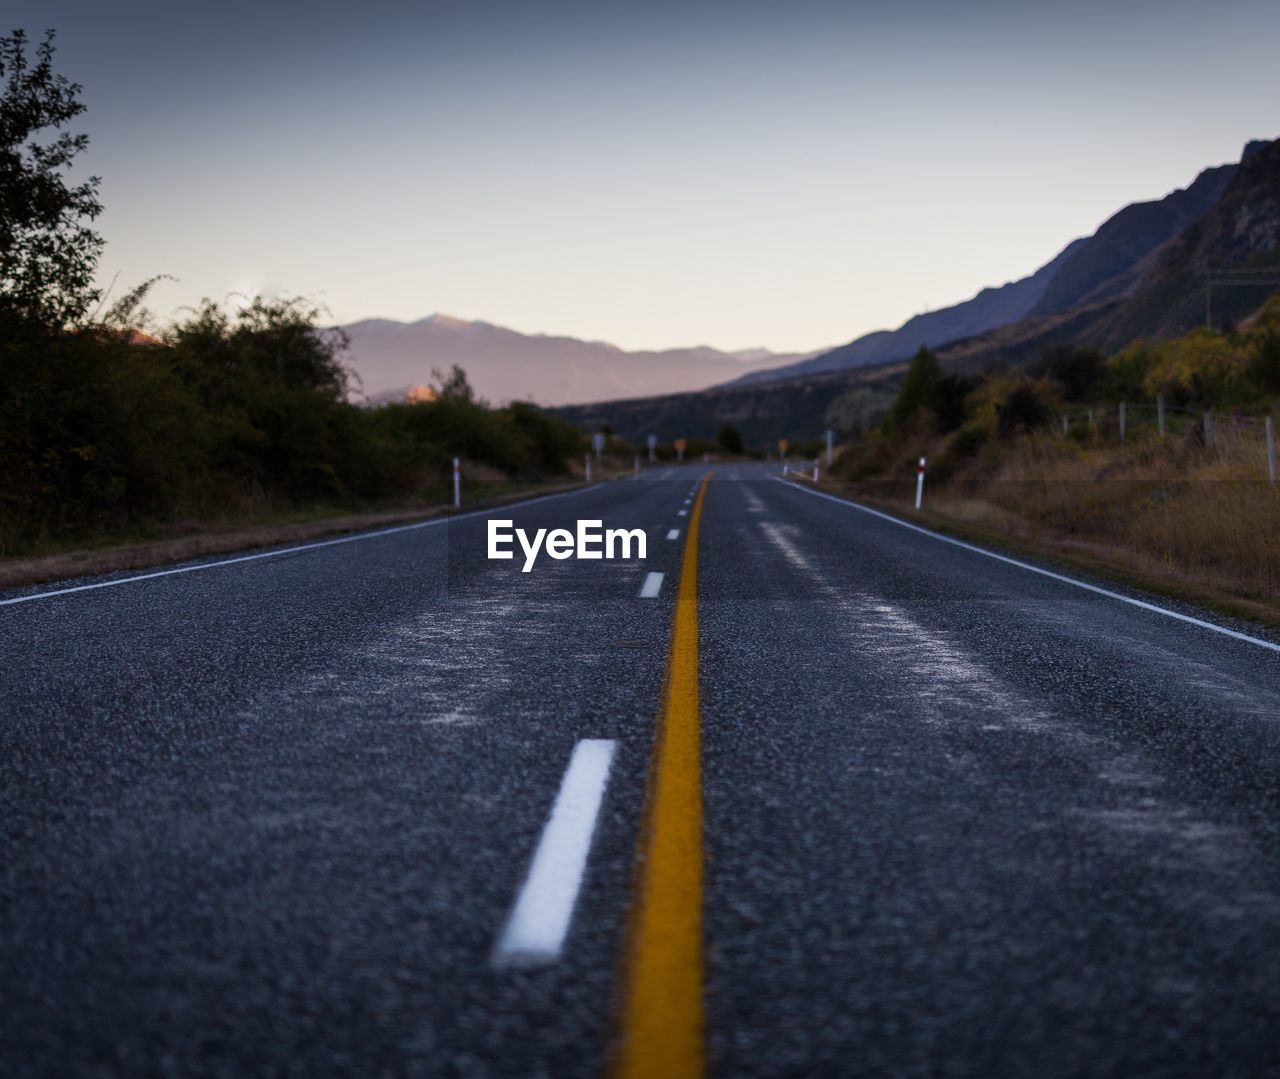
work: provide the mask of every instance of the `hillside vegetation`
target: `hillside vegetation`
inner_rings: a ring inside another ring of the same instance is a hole
[[[1169,586],[1192,585],[1242,600],[1272,604],[1280,593],[1280,494],[1269,476],[1265,423],[1280,395],[1280,299],[1273,299],[1253,321],[1232,333],[1200,330],[1169,340],[1131,346],[1112,355],[1066,346],[1049,349],[1030,367],[972,378],[945,374],[936,357],[924,349],[913,359],[893,408],[880,426],[845,446],[833,477],[863,495],[910,507],[918,455],[928,457],[925,514],[942,522],[1064,550]],[[1159,402],[1163,400],[1165,434],[1159,432]]]
[[[453,454],[465,458],[469,498],[478,483],[491,488],[563,475],[584,447],[581,435],[565,422],[524,403],[497,410],[476,399],[460,369],[437,381],[435,399],[363,409],[346,400],[350,381],[341,334],[316,329],[317,312],[300,302],[257,300],[233,314],[211,303],[152,339],[136,331],[120,315],[74,329],[55,329],[30,321],[0,341],[0,462],[0,556],[37,552],[94,539],[151,535],[212,520],[238,523],[312,511],[445,502],[448,497]]]

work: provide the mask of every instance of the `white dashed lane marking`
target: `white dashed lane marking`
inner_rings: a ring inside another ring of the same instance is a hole
[[[518,897],[494,953],[494,963],[500,966],[542,965],[557,960],[562,950],[585,871],[586,863],[617,743],[612,740],[587,739],[577,743]]]
[[[660,591],[664,578],[664,573],[658,572],[649,572],[646,577],[639,594],[639,598],[656,598]]]

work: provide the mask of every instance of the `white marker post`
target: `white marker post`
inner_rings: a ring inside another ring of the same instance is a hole
[[[634,463],[633,480],[638,481],[640,473],[640,457],[637,453],[634,458]]]
[[[926,465],[926,458],[922,455],[919,459],[915,500],[915,509],[918,511],[921,507]]]
[[[1269,414],[1265,419],[1265,431],[1269,477],[1270,483],[1275,484],[1277,479],[1277,466],[1273,419]]]
[[[587,483],[591,483],[591,455],[589,453],[584,456],[585,468],[585,479]]]
[[[602,433],[596,433],[593,437],[593,445],[597,462],[601,460],[606,441],[606,436]]]
[[[812,471],[812,482],[817,483],[819,479],[819,464],[817,459],[815,459]]]
[[[460,458],[455,456],[452,462],[453,498],[453,504],[455,509],[460,507],[461,503],[460,494]]]
[[[1119,423],[1119,437],[1122,442],[1126,440],[1126,403],[1122,401],[1119,404],[1119,411],[1118,415]]]
[[[1166,434],[1165,411],[1165,403],[1164,396],[1162,393],[1157,395],[1157,406],[1158,434],[1162,437]]]
[[[651,434],[647,436],[648,454],[648,458],[650,465],[656,462],[656,449],[658,440],[656,435]]]
[[[826,465],[829,470],[833,463],[833,449],[834,433],[831,429],[827,429],[825,433],[826,445]]]

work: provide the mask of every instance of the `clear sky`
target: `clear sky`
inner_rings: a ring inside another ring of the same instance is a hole
[[[1030,272],[1127,202],[1164,195],[1207,166],[1237,159],[1246,139],[1280,136],[1280,5],[1273,0],[1095,2],[671,3],[420,3],[116,4],[9,0],[4,29],[59,30],[59,69],[85,87],[88,168],[103,177],[104,284],[118,273],[121,287],[160,272],[179,278],[152,295],[161,315],[206,296],[270,289],[320,298],[340,322],[376,316],[410,320],[438,311],[534,331],[601,339],[631,348],[703,344],[797,350],[837,344]]]

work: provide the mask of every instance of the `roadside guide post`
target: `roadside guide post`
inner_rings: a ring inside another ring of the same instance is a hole
[[[637,453],[634,458],[634,467],[633,480],[638,481],[640,473],[640,457]]]
[[[812,471],[812,479],[815,484],[819,481],[819,461],[815,458]]]
[[[921,508],[926,465],[926,458],[922,455],[919,459],[915,500],[915,507],[917,511]]]
[[[789,443],[787,439],[779,439],[777,443],[780,454],[780,460],[785,466],[786,460],[786,454]]]
[[[591,483],[591,456],[589,452],[584,456],[585,468],[585,479],[587,483]]]
[[[1265,419],[1265,431],[1269,477],[1270,483],[1275,484],[1277,479],[1277,472],[1276,449],[1274,434],[1273,416],[1268,415]]]
[[[651,465],[656,462],[656,456],[657,436],[653,434],[647,435],[648,456],[648,460]]]
[[[834,433],[831,429],[827,429],[825,433],[826,445],[826,466],[829,470],[833,463],[833,449]]]
[[[677,463],[682,463],[684,459],[684,454],[687,443],[686,439],[681,438],[675,440],[674,444],[677,454]]]
[[[460,498],[460,459],[456,455],[452,460],[453,503],[455,508],[460,508],[461,503]]]

